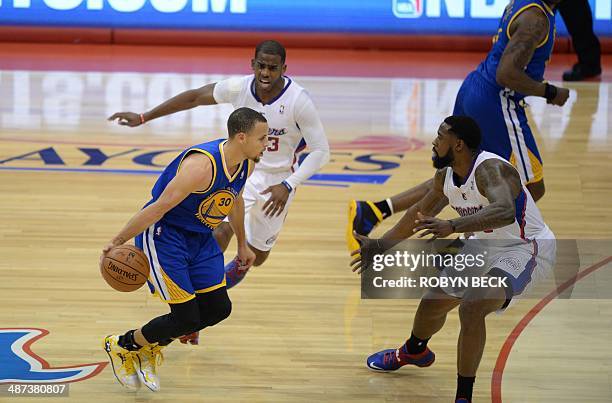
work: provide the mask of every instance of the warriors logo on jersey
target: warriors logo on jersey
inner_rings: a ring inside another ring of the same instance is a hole
[[[224,219],[232,209],[235,200],[235,196],[231,189],[223,189],[213,193],[200,203],[196,217],[205,225],[212,229],[216,228]]]

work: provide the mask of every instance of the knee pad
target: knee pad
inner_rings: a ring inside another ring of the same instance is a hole
[[[199,312],[199,307],[195,299],[183,303],[170,305],[171,312],[153,319],[148,323],[143,326],[142,331],[145,338],[151,343],[161,341],[191,333],[198,330],[200,325]]]
[[[198,330],[199,322],[198,318],[200,314],[198,305],[195,299],[193,299],[187,302],[179,304],[171,305],[170,321],[172,326],[176,333],[175,337],[194,332]]]
[[[229,317],[231,313],[232,307],[231,301],[225,292],[223,297],[206,301],[205,306],[200,305],[200,329],[211,326],[213,326]]]

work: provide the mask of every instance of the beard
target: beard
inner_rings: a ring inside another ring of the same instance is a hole
[[[435,156],[432,156],[432,160],[434,168],[439,169],[441,169],[450,166],[454,160],[454,156],[451,149],[450,151],[450,148],[445,156],[439,156],[435,150],[434,151]]]

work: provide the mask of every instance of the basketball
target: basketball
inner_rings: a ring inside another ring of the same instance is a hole
[[[106,282],[113,288],[118,291],[125,292],[129,292],[137,290],[146,282],[150,270],[148,261],[143,251],[137,247],[132,245],[122,245],[112,248],[103,259],[100,267],[101,273]]]

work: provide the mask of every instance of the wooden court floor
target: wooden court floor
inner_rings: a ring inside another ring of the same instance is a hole
[[[267,263],[251,272],[244,282],[230,292],[234,308],[230,319],[203,332],[200,346],[171,345],[159,370],[163,389],[157,394],[144,390],[132,395],[118,385],[108,367],[94,367],[94,375],[70,385],[70,397],[57,400],[130,402],[153,401],[244,401],[275,402],[352,401],[450,402],[454,396],[456,373],[456,342],[459,324],[456,312],[450,314],[445,327],[429,344],[438,356],[435,364],[427,369],[405,368],[391,375],[367,371],[364,359],[374,351],[399,346],[409,334],[417,300],[361,300],[360,279],[351,273],[344,238],[348,200],[356,198],[377,200],[403,190],[431,176],[430,144],[438,124],[450,113],[461,78],[396,78],[309,76],[294,77],[309,90],[321,114],[332,148],[332,161],[322,170],[322,176],[300,187],[281,236]],[[97,264],[101,248],[146,201],[157,173],[183,146],[222,136],[228,106],[202,108],[157,121],[138,129],[129,129],[106,123],[105,117],[120,109],[143,111],[178,91],[226,77],[217,73],[98,72],[92,71],[0,70],[0,329],[44,329],[49,332],[28,347],[53,369],[106,362],[101,337],[134,328],[167,310],[144,290],[126,294],[113,291],[102,281]],[[602,247],[612,236],[612,101],[612,87],[608,82],[572,84],[572,96],[565,108],[554,108],[537,99],[530,100],[530,116],[544,160],[547,194],[538,206],[557,237],[582,239],[581,268],[590,274],[571,284],[576,299],[524,299],[502,314],[488,318],[488,340],[475,387],[476,402],[612,402],[612,302],[591,290],[612,285],[610,250]],[[6,346],[1,346],[0,361],[8,370]],[[393,218],[374,233],[380,234],[394,222]]]

